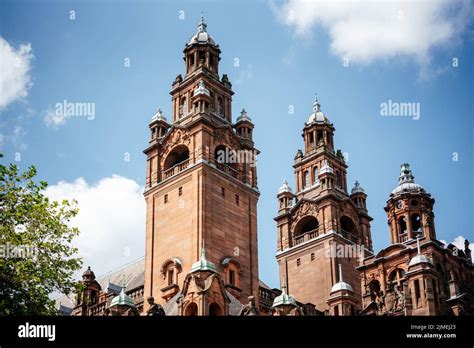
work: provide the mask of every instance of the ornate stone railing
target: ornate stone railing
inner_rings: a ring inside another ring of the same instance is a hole
[[[298,236],[294,237],[294,245],[298,245],[302,243],[310,240],[316,238],[319,234],[319,228],[312,230]]]
[[[221,171],[225,173],[230,175],[236,179],[240,180],[240,174],[239,172],[228,165],[223,163],[217,162],[216,163],[216,168]]]
[[[187,159],[183,161],[174,165],[174,166],[164,171],[163,172],[163,180],[165,180],[177,174],[186,169],[189,165],[189,159]]]

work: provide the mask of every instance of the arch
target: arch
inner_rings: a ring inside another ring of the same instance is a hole
[[[188,160],[189,160],[189,150],[187,146],[183,145],[177,145],[168,155],[164,163],[163,170],[165,171],[180,163],[184,162]]]
[[[180,100],[179,111],[179,118],[185,117],[187,115],[188,111],[187,103],[187,99],[186,97],[182,97]]]
[[[342,176],[340,171],[336,171],[336,186],[340,188],[344,187],[343,186],[342,180]]]
[[[379,281],[374,279],[375,280],[370,281],[369,285],[368,283],[368,288],[371,298],[372,301],[374,301],[379,297],[381,289],[381,286]]]
[[[303,186],[305,188],[306,188],[310,187],[311,183],[310,178],[310,174],[309,170],[305,170],[303,174],[304,179]]]
[[[389,285],[391,287],[396,287],[400,290],[404,289],[403,288],[403,282],[405,279],[405,275],[406,273],[404,269],[400,268],[396,268],[388,275]]]
[[[224,117],[224,113],[223,100],[221,96],[220,95],[217,99],[217,114],[222,117]]]
[[[192,302],[186,306],[184,313],[185,316],[197,316],[198,314],[198,307],[196,303]]]
[[[398,224],[399,232],[398,230],[399,236],[399,242],[403,242],[407,240],[408,239],[408,235],[407,233],[408,231],[406,218],[405,216],[401,216],[398,220]]]
[[[303,218],[297,223],[297,224],[294,231],[294,237],[297,237],[309,232],[311,232],[319,229],[319,223],[317,219],[313,216],[307,216]]]
[[[319,183],[319,179],[318,177],[319,173],[318,168],[316,165],[313,169],[313,184],[315,185]]]
[[[411,216],[411,227],[413,232],[417,232],[418,233],[422,232],[421,225],[421,218],[419,214],[417,213],[413,213]]]
[[[352,219],[345,215],[340,218],[340,224],[343,234],[345,234],[344,232],[348,233],[355,236],[358,236],[358,233],[357,228],[355,224]]]
[[[216,303],[214,302],[209,305],[209,316],[222,316],[223,314],[222,308]]]

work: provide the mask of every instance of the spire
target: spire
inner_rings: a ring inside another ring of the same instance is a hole
[[[414,183],[414,176],[412,175],[412,171],[410,170],[409,165],[408,163],[403,163],[401,166],[401,170],[399,178],[399,184],[408,183]]]
[[[207,25],[204,20],[203,13],[201,10],[201,15],[199,24],[198,25],[198,33],[202,33],[207,32]]]
[[[214,263],[206,259],[206,252],[204,244],[204,240],[203,238],[201,248],[200,259],[194,263],[193,264],[191,268],[191,272],[202,271],[208,271],[216,273],[217,271],[216,267]]]
[[[320,106],[321,106],[318,99],[317,94],[316,92],[315,94],[315,98],[313,104],[313,112],[315,113],[320,111]]]

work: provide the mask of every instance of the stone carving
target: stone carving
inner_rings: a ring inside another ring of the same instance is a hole
[[[248,298],[249,302],[245,305],[243,305],[240,314],[240,316],[257,316],[259,315],[259,311],[255,304],[255,300],[254,296],[249,296]]]
[[[147,316],[166,316],[166,314],[162,306],[159,304],[154,303],[154,298],[151,296],[147,298],[147,301],[149,305],[149,308],[147,312]]]

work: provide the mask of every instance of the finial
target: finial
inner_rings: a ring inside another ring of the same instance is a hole
[[[204,238],[202,239],[201,248],[201,260],[205,260],[206,258],[206,253],[205,249]]]
[[[287,290],[286,283],[286,278],[284,275],[282,281],[282,287],[281,285],[282,290],[283,291],[281,292],[286,294],[286,288]]]
[[[417,250],[419,256],[421,254],[420,243],[420,237],[418,234],[417,239]]]
[[[206,32],[207,25],[204,20],[203,13],[201,10],[201,16],[200,21],[198,25],[198,32],[203,33],[201,32]]]
[[[319,112],[320,110],[320,105],[317,95],[317,93],[315,93],[315,98],[313,104],[313,111],[315,112]]]
[[[399,184],[406,183],[414,183],[414,177],[412,174],[412,172],[408,163],[403,163],[402,165],[401,163],[400,169]]]
[[[340,263],[338,264],[339,272],[339,282],[342,282],[343,281],[342,274],[342,267]]]

